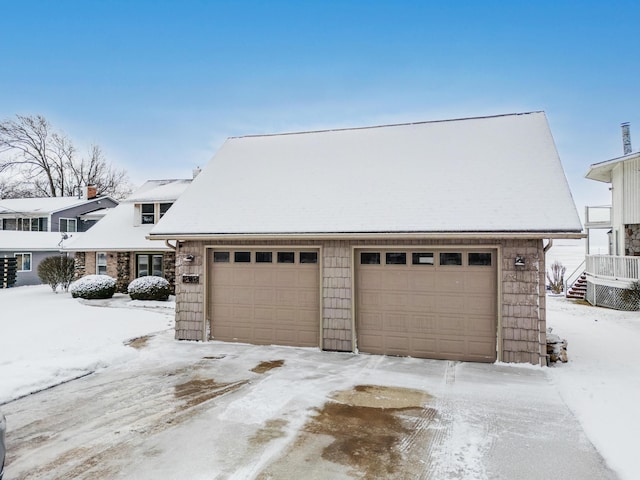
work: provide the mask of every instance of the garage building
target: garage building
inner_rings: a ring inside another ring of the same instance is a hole
[[[546,363],[545,252],[556,238],[580,238],[582,229],[544,112],[357,128],[229,138],[208,165],[150,233],[150,238],[164,240],[176,248],[176,339],[211,340],[310,347],[328,350],[485,362]]]

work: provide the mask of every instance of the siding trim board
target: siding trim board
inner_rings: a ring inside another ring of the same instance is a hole
[[[248,249],[268,249],[317,250],[320,282],[319,290],[320,300],[319,325],[320,331],[318,348],[330,351],[357,352],[356,295],[356,273],[357,251],[370,249],[439,250],[492,250],[495,256],[497,306],[496,311],[496,351],[497,361],[546,365],[545,259],[542,240],[537,238],[519,239],[497,239],[469,238],[462,240],[419,238],[394,240],[386,237],[370,238],[366,240],[342,240],[321,238],[298,240],[280,237],[279,239],[258,241],[252,238],[230,242],[222,240],[194,241],[181,239],[176,254],[176,339],[207,341],[210,337],[209,288],[212,250],[239,248]],[[199,275],[200,283],[182,283],[183,274]],[[525,256],[526,266],[514,266],[515,256]],[[186,261],[192,254],[194,259]]]

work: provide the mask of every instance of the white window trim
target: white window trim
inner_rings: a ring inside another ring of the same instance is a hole
[[[76,218],[60,218],[59,221],[59,231],[62,232],[76,233],[78,230],[77,231],[78,225],[78,223]],[[75,225],[75,229],[72,231],[68,230],[69,225],[69,221],[73,221]],[[61,225],[63,220],[67,222],[67,229],[63,231],[62,229],[62,225]]]
[[[32,253],[30,252],[15,252],[13,257],[17,259],[19,255],[22,256],[22,260],[18,266],[17,272],[28,272],[32,271],[33,259]],[[24,263],[24,258],[25,254],[29,256],[29,264],[30,268],[28,269],[23,269]]]
[[[96,256],[95,261],[96,267],[95,272],[96,270],[96,274],[100,274],[100,266],[104,266],[104,273],[106,276],[107,272],[107,252],[96,252]],[[105,260],[104,264],[100,264],[99,261],[100,255],[104,255],[104,260]]]

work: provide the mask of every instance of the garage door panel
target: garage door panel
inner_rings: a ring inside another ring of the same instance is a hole
[[[277,304],[276,295],[276,291],[272,288],[257,287],[253,289],[254,295],[254,301],[256,305],[274,306]]]
[[[258,286],[272,287],[274,284],[274,273],[271,268],[267,265],[265,265],[264,268],[256,268],[253,274],[253,285]]]
[[[457,291],[453,293],[442,294],[437,297],[436,304],[436,311],[446,313],[453,313],[460,314],[464,313],[465,309],[465,300]]]
[[[238,285],[254,286],[254,271],[246,268],[243,264],[239,265],[235,264],[232,271],[232,276],[231,285]],[[228,285],[228,282],[223,283]]]
[[[440,270],[438,273],[438,277],[434,287],[438,293],[443,293],[462,291],[465,287],[464,277],[460,271],[444,271]],[[461,268],[460,266],[455,268]]]
[[[271,307],[255,307],[253,311],[253,320],[257,322],[266,323],[273,323],[276,319],[275,309]]]
[[[407,324],[409,320],[408,314],[390,313],[383,315],[383,330],[389,334],[387,335],[392,335],[395,333],[402,333],[407,331]]]
[[[475,294],[465,296],[464,301],[464,307],[465,311],[473,313],[492,311],[495,311],[497,302],[495,298],[489,297],[485,295],[479,295]]]
[[[381,330],[383,325],[382,316],[381,312],[361,312],[360,317],[359,315],[360,324],[364,330],[372,329]]]
[[[496,354],[497,316],[497,272],[495,257],[489,266],[467,265],[464,259],[462,265],[439,266],[437,251],[433,258],[437,261],[432,265],[385,265],[359,265],[360,255],[356,252],[356,330],[359,350],[366,352],[455,360],[494,361]],[[380,250],[380,258],[385,259],[385,250]],[[406,258],[411,259],[411,251],[407,251]],[[466,251],[461,257],[467,258]]]
[[[378,294],[380,299],[380,303],[386,305],[393,307],[403,307],[408,305],[409,301],[409,296],[407,293],[393,292],[388,293],[383,291]]]
[[[361,351],[378,354],[384,354],[385,352],[383,342],[383,337],[380,335],[372,335],[362,334],[359,338],[358,344]]]
[[[243,263],[211,263],[209,274],[209,316],[211,320],[211,334],[214,339],[260,344],[277,344],[286,345],[319,346],[319,318],[320,306],[319,283],[319,264],[280,264],[275,262],[277,255],[273,252],[274,263],[255,263],[256,255],[252,250],[251,262]],[[297,252],[294,258],[299,259]]]
[[[298,306],[305,308],[311,307],[314,308],[319,304],[319,294],[317,289],[311,290],[298,290]]]
[[[232,303],[242,305],[253,304],[254,295],[255,289],[247,287],[237,287],[233,289],[232,296]]]
[[[301,269],[297,272],[298,276],[297,284],[301,286],[308,285],[316,284],[318,280],[318,269],[313,267],[309,268],[306,264],[303,270],[301,266]]]
[[[416,266],[411,268],[410,272],[408,274],[408,287],[410,291],[433,291],[436,285],[437,277],[431,267],[420,266]]]
[[[360,298],[361,305],[365,307],[377,307],[381,304],[380,293],[377,291],[371,291],[369,292],[362,292]]]
[[[380,288],[385,290],[404,291],[408,290],[409,284],[409,279],[406,271],[402,272],[397,272],[391,271],[384,274],[382,284]]]
[[[412,333],[425,334],[432,334],[436,329],[436,319],[434,316],[420,315],[412,315],[408,331]]]
[[[359,283],[359,287],[362,289],[374,289],[379,290],[382,285],[382,272],[377,268],[373,268],[369,266],[363,266],[358,279]]]
[[[214,290],[213,295],[213,300],[217,303],[225,303],[230,302],[233,297],[233,288],[220,287]]]
[[[424,293],[415,293],[410,295],[408,299],[408,306],[411,310],[420,309],[427,309],[431,310],[435,305],[436,301],[436,297],[430,294]]]

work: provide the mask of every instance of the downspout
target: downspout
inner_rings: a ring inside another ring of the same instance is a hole
[[[169,240],[165,239],[165,245],[169,248],[175,251],[177,250],[177,240],[175,246],[170,244],[169,242],[170,242]]]
[[[550,357],[546,349],[547,347],[546,342],[540,344],[540,366],[549,366],[550,362]],[[545,255],[544,259],[543,259],[545,267],[545,276],[546,274],[546,253],[552,248],[553,244],[553,239],[549,237],[547,245],[543,246],[543,251]],[[546,310],[545,312],[545,320],[544,318],[545,332],[546,330]],[[546,296],[546,290],[545,293]],[[542,332],[539,333],[542,334]]]

